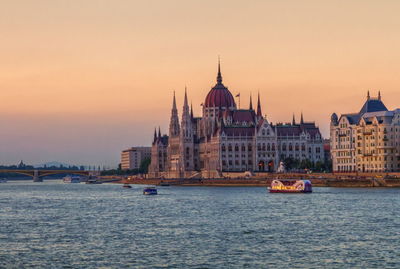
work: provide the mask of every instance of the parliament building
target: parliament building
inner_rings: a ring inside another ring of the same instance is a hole
[[[260,95],[258,95],[257,104],[254,109],[251,98],[248,109],[241,109],[237,108],[234,98],[228,88],[224,85],[219,64],[215,86],[209,91],[202,105],[202,117],[196,117],[189,106],[187,92],[185,88],[183,108],[179,119],[174,92],[168,134],[163,135],[160,130],[154,132],[151,153],[151,163],[149,169],[149,177],[160,178],[218,178],[223,177],[224,173],[237,172],[247,172],[251,173],[264,172],[272,172],[276,171],[281,161],[290,157],[294,159],[303,160],[307,159],[313,162],[324,162],[323,139],[318,127],[312,122],[305,122],[302,114],[300,121],[296,122],[294,116],[291,123],[272,124],[263,116],[260,101]]]

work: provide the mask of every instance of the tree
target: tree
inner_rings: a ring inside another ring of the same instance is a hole
[[[140,173],[144,174],[148,172],[148,168],[151,162],[151,158],[147,157],[148,158],[144,158],[141,162],[140,167],[139,169]]]

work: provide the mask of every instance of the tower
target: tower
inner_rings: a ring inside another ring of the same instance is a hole
[[[193,130],[192,121],[192,113],[189,108],[187,94],[187,90],[185,86],[184,102],[183,106],[181,122],[180,143],[180,155],[181,159],[180,162],[182,171],[192,171],[194,168],[193,154],[194,150]]]
[[[169,135],[170,137],[174,137],[179,136],[180,132],[180,128],[179,123],[178,113],[176,105],[176,100],[175,93],[174,91],[173,98],[173,103],[171,113],[170,123],[169,128]]]

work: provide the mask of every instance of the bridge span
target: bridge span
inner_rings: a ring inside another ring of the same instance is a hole
[[[86,176],[95,176],[100,175],[98,171],[76,170],[51,170],[31,169],[0,169],[0,173],[12,173],[30,176],[32,177],[34,182],[41,182],[43,181],[43,177],[51,175],[62,174],[72,174]]]

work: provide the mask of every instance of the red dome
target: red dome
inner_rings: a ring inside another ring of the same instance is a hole
[[[217,84],[216,86],[211,89],[206,98],[204,103],[205,107],[224,107],[228,108],[231,107],[235,107],[235,102],[233,97],[229,90],[221,83],[222,84]]]
[[[204,106],[207,107],[224,107],[228,108],[232,107],[236,107],[234,99],[232,95],[228,89],[222,84],[222,77],[220,69],[220,63],[218,63],[217,83],[210,91],[207,96],[205,100]]]

